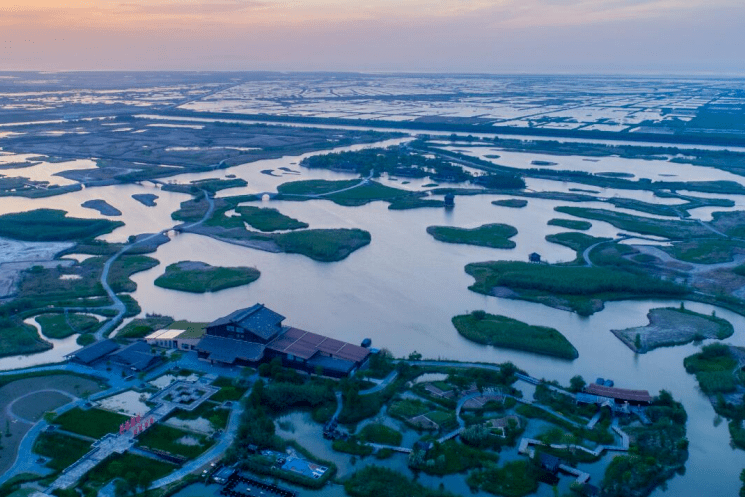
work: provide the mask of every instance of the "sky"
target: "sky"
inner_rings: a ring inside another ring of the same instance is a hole
[[[0,0],[0,70],[232,70],[535,73],[686,74],[745,75],[745,0],[287,0]]]

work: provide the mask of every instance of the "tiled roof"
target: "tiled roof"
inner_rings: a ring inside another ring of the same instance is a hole
[[[613,398],[619,400],[641,402],[651,402],[652,398],[647,390],[633,390],[610,387],[602,386],[595,384],[591,384],[587,386],[586,391],[591,394],[600,396]]]
[[[209,324],[207,328],[230,324],[235,324],[267,340],[272,338],[281,328],[281,323],[285,317],[269,309],[262,304],[257,304],[249,308],[238,310],[224,317],[218,319]]]
[[[88,364],[118,349],[118,345],[111,340],[105,340],[99,341],[82,348],[68,355],[68,357],[73,357],[82,362]]]
[[[204,336],[197,345],[198,352],[207,353],[210,359],[229,364],[234,363],[236,359],[241,359],[246,361],[255,362],[262,359],[265,346],[261,344],[209,335]]]
[[[368,349],[314,333],[309,332],[295,328],[289,328],[286,332],[267,345],[271,349],[281,353],[290,354],[302,359],[309,359],[315,355],[319,351],[336,358],[350,361],[354,363],[363,361],[370,353]]]

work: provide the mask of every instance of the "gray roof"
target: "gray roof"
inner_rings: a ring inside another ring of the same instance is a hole
[[[263,357],[265,346],[261,344],[210,335],[206,335],[197,345],[198,352],[207,353],[209,359],[214,360],[228,364],[233,364],[238,359],[253,362],[260,361]]]
[[[146,369],[159,359],[157,355],[150,353],[151,347],[146,342],[138,341],[128,346],[111,356],[111,361],[128,366],[136,370],[141,371]]]
[[[81,362],[88,364],[109,354],[118,349],[118,345],[111,340],[107,339],[105,340],[99,341],[84,347],[66,356],[67,357],[74,358]]]
[[[208,325],[206,329],[227,324],[233,324],[248,330],[258,336],[268,340],[272,338],[281,328],[281,324],[285,317],[269,309],[262,304],[255,304],[254,306],[244,309],[238,310],[224,317],[217,319]]]
[[[317,354],[308,361],[307,364],[312,367],[321,366],[324,370],[331,371],[336,371],[340,373],[347,374],[355,367],[355,363],[351,361]]]

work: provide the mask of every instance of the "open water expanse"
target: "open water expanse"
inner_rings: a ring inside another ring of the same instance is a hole
[[[739,474],[745,466],[745,452],[731,449],[726,421],[718,424],[708,399],[697,390],[695,378],[684,371],[682,359],[700,349],[698,344],[659,349],[643,355],[633,354],[609,330],[644,325],[649,308],[678,305],[679,301],[628,301],[608,303],[605,309],[588,318],[537,304],[489,297],[467,290],[473,279],[463,271],[466,263],[493,260],[525,260],[534,250],[550,262],[574,260],[574,251],[545,241],[545,235],[567,230],[545,224],[551,218],[564,216],[552,211],[556,205],[580,205],[532,198],[523,210],[494,206],[491,201],[505,196],[457,197],[455,209],[387,210],[388,203],[376,202],[360,207],[343,207],[322,199],[304,202],[274,201],[254,202],[279,209],[283,213],[309,223],[311,228],[357,227],[371,232],[372,242],[338,263],[320,263],[300,255],[270,253],[225,243],[194,234],[171,234],[171,240],[151,255],[162,264],[132,277],[139,287],[133,294],[145,313],[154,312],[194,321],[209,321],[259,301],[288,317],[285,323],[355,343],[369,336],[374,347],[387,348],[400,357],[416,350],[426,358],[494,362],[511,361],[534,376],[566,382],[578,373],[590,382],[597,377],[612,378],[618,387],[646,389],[653,393],[666,388],[684,404],[689,416],[690,457],[684,474],[670,480],[667,491],[659,490],[653,495],[735,495],[740,487]],[[169,216],[188,195],[160,191],[154,184],[92,188],[46,199],[0,198],[0,214],[44,207],[63,209],[78,217],[101,217],[98,212],[79,207],[87,199],[103,199],[122,211],[123,227],[102,238],[111,241],[123,241],[132,234],[157,232],[175,224]],[[532,324],[556,327],[579,350],[579,358],[573,362],[482,346],[461,338],[451,324],[451,317],[477,309],[504,315]],[[262,276],[250,285],[201,296],[154,287],[153,282],[170,263],[189,259],[223,266],[256,266]],[[244,188],[221,191],[219,196],[276,191],[277,184],[300,179],[350,179],[355,176],[327,171],[310,171],[298,165],[302,157],[282,157],[209,173],[183,175],[167,179],[182,182],[234,174],[250,183]],[[518,229],[516,249],[502,250],[437,242],[424,230],[433,224],[472,227],[495,222],[510,224]],[[723,309],[690,302],[685,307],[703,313],[715,312],[732,323],[736,332],[726,343],[743,345],[745,318]],[[627,163],[629,171],[647,171],[652,178],[657,161],[668,171],[677,165],[662,161],[615,159],[605,170],[621,172]],[[730,174],[690,165],[681,168],[675,180],[732,179]],[[538,191],[566,191],[583,185],[528,179],[528,188]],[[648,192],[593,189],[608,197],[615,195],[663,203]],[[42,355],[27,357],[0,360],[0,368],[13,369],[39,363]],[[589,235],[612,237],[620,230],[593,220]],[[130,198],[133,193],[156,193],[159,197],[156,207],[146,207]],[[73,341],[73,337],[54,344],[59,347],[45,362],[57,362]],[[381,183],[415,190],[428,182],[419,180],[406,185],[383,177]],[[589,470],[597,482],[610,457],[606,457]],[[536,158],[574,165],[577,158],[542,156]],[[442,480],[458,493],[469,493],[453,477]],[[711,209],[696,209],[691,215],[709,220]],[[612,209],[610,204],[595,202],[582,205]],[[277,168],[285,166],[302,174],[285,174]],[[437,485],[441,479],[425,477],[421,481]],[[540,495],[553,495],[551,489],[543,484]],[[260,173],[271,168],[282,178]],[[303,419],[293,419],[300,433]],[[336,489],[322,495],[337,495]]]

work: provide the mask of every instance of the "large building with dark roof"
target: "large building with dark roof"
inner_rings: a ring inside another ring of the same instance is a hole
[[[259,303],[249,308],[237,311],[215,321],[206,327],[206,334],[197,346],[199,358],[210,361],[228,365],[246,365],[253,366],[270,361],[275,358],[280,358],[284,366],[312,373],[319,372],[325,376],[338,377],[348,376],[366,365],[371,351],[363,347],[295,328],[282,326],[284,317]]]
[[[91,344],[67,355],[65,357],[72,361],[80,364],[89,365],[107,356],[119,348],[117,344],[114,341],[106,339]]]
[[[109,359],[112,362],[130,370],[138,372],[147,370],[161,362],[162,360],[159,356],[151,352],[151,346],[147,343],[143,341],[137,341],[111,355]]]

